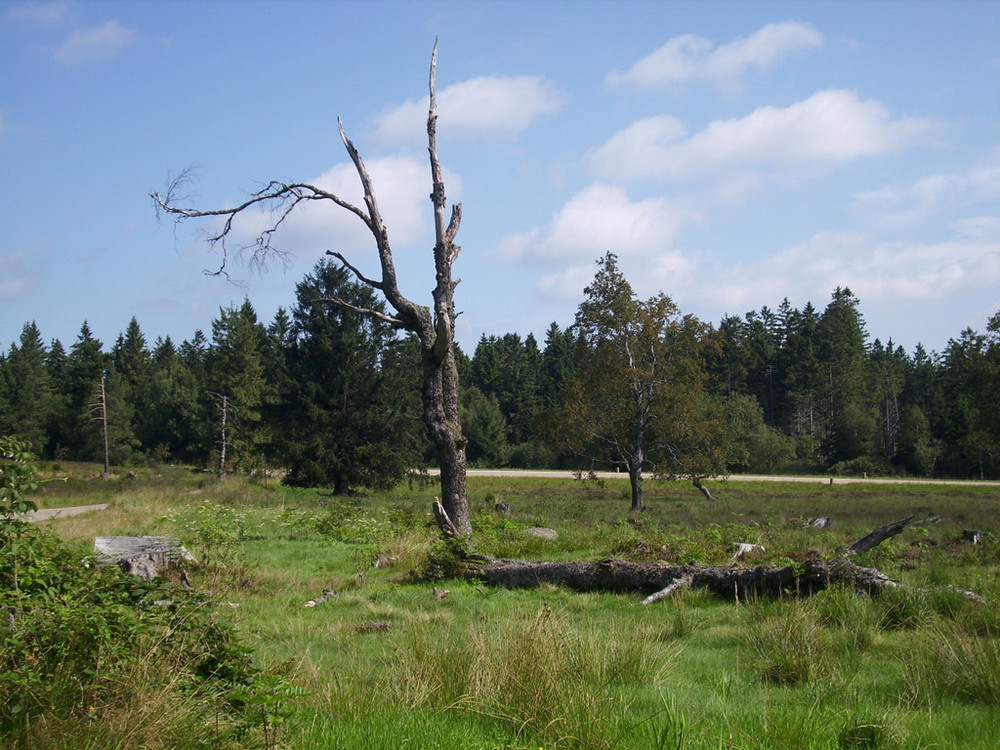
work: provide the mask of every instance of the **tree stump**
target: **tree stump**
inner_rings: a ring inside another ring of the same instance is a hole
[[[176,538],[160,536],[112,536],[95,538],[94,547],[99,565],[117,564],[124,571],[138,576],[146,580],[151,580],[160,575],[169,567],[181,561],[197,563],[197,561]]]

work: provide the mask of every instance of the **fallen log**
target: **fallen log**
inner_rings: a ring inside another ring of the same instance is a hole
[[[666,565],[657,563],[642,563],[610,558],[597,562],[558,562],[497,559],[467,565],[464,574],[466,578],[481,580],[491,585],[509,588],[533,588],[545,584],[562,585],[579,592],[602,591],[620,593],[640,593],[654,596],[652,602],[666,597],[683,587],[702,588],[721,596],[732,598],[750,596],[773,597],[784,595],[809,595],[835,584],[847,585],[869,594],[883,587],[898,585],[876,569],[859,566],[844,557],[838,558],[808,562],[800,565],[739,567],[731,566]]]
[[[596,562],[560,562],[491,558],[475,552],[466,542],[454,550],[460,577],[506,588],[531,588],[546,584],[561,585],[580,592],[599,591],[646,594],[645,604],[664,599],[685,588],[702,588],[718,595],[735,599],[748,596],[773,597],[785,595],[810,595],[833,585],[845,585],[868,594],[900,584],[876,569],[859,566],[849,559],[851,555],[868,550],[903,531],[912,520],[911,516],[878,529],[852,544],[841,556],[785,566],[763,565],[748,567],[722,566],[674,565],[638,562],[609,558]],[[457,568],[447,566],[453,573]]]
[[[909,525],[913,518],[912,515],[896,522],[891,523],[879,528],[857,541],[847,549],[847,554],[855,554],[863,552],[873,548],[877,546],[887,539],[899,534]]]

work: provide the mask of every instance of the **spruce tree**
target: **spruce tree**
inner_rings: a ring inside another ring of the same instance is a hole
[[[51,387],[46,364],[46,350],[37,327],[33,321],[24,325],[18,345],[12,345],[5,362],[6,378],[6,410],[1,434],[15,434],[31,443],[33,452],[44,451],[47,441],[48,410],[51,406]]]
[[[228,454],[224,472],[230,469],[251,470],[257,467],[266,438],[262,410],[267,390],[264,371],[265,328],[258,322],[257,315],[248,299],[238,308],[231,307],[220,309],[220,315],[212,324],[213,335],[212,346],[207,358],[208,366],[207,386],[214,398],[217,450]],[[220,428],[222,419],[226,421],[228,428],[223,446]]]
[[[414,384],[396,365],[401,344],[392,326],[381,320],[316,300],[336,298],[360,308],[381,310],[383,305],[368,286],[354,282],[344,268],[321,260],[297,287],[292,330],[295,338],[288,351],[290,386],[283,421],[285,429],[280,442],[283,460],[288,469],[287,483],[329,487],[339,495],[361,487],[384,488],[394,485],[418,462],[419,400]]]

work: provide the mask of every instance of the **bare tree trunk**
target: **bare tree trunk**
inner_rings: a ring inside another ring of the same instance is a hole
[[[643,480],[641,464],[641,459],[637,462],[633,456],[628,462],[627,466],[628,470],[631,489],[631,505],[630,512],[637,512],[644,510],[643,489]]]
[[[109,446],[107,408],[107,402],[105,384],[105,377],[102,375],[100,383],[100,418],[102,423],[103,437],[104,470],[101,476],[106,477],[110,477]]]
[[[220,447],[220,453],[218,469],[218,477],[220,481],[224,481],[226,477],[225,465],[226,459],[227,437],[226,432],[227,426],[228,400],[227,396],[223,395],[221,405]]]
[[[454,355],[454,334],[455,324],[454,291],[458,281],[452,278],[452,267],[462,247],[454,242],[463,216],[460,203],[452,205],[449,219],[442,171],[438,157],[436,139],[437,104],[436,99],[437,44],[436,40],[430,66],[427,128],[435,225],[434,259],[436,284],[433,290],[433,309],[413,303],[399,291],[388,233],[377,205],[374,188],[362,158],[339,122],[340,135],[363,187],[364,209],[312,184],[272,182],[237,207],[208,211],[175,206],[176,194],[190,174],[185,173],[170,185],[166,195],[151,194],[157,208],[181,219],[222,217],[222,230],[209,238],[209,243],[222,249],[223,261],[217,273],[224,274],[228,255],[227,241],[236,218],[249,208],[271,207],[279,217],[275,224],[260,233],[255,242],[241,249],[252,249],[251,263],[261,264],[271,254],[282,254],[270,244],[277,228],[301,202],[328,201],[359,218],[371,233],[377,248],[381,271],[380,278],[368,278],[339,252],[329,251],[361,282],[381,292],[393,313],[358,307],[338,298],[317,299],[414,333],[421,341],[423,366],[423,419],[438,452],[441,472],[441,502],[456,529],[466,534],[471,531],[466,488],[466,442],[461,427],[458,378]]]
[[[467,496],[467,460],[465,452],[467,441],[462,432],[459,411],[459,386],[453,351],[449,349],[444,361],[438,362],[433,352],[424,347],[423,419],[438,453],[440,468],[441,502],[453,524],[461,533],[471,533],[471,527]],[[449,530],[441,526],[441,532],[448,536]]]

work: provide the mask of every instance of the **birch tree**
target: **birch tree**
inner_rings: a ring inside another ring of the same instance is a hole
[[[631,484],[631,511],[642,510],[644,472],[671,477],[688,477],[702,490],[701,480],[725,466],[717,450],[716,421],[710,418],[705,387],[706,375],[702,360],[709,327],[690,316],[682,316],[674,302],[662,293],[644,301],[638,298],[618,268],[616,255],[609,253],[598,262],[599,269],[578,310],[574,326],[581,338],[575,378],[564,388],[550,429],[560,447],[595,464],[625,468]]]

